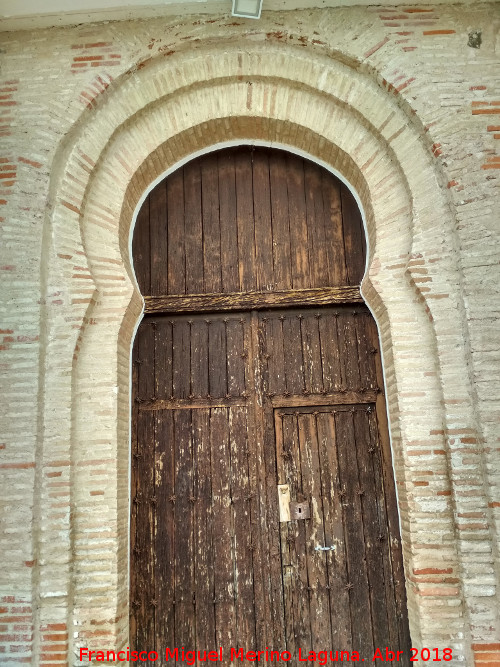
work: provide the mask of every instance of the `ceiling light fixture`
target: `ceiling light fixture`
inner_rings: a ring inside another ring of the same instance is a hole
[[[249,18],[259,19],[261,14],[263,0],[233,0],[232,11],[233,16]]]

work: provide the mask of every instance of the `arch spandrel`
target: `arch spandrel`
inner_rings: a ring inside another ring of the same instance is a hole
[[[65,401],[74,425],[64,437],[75,470],[88,459],[89,448],[105,448],[110,460],[107,483],[117,507],[111,573],[105,584],[111,604],[95,610],[96,617],[114,618],[109,607],[122,608],[127,598],[127,553],[128,483],[124,461],[128,456],[129,350],[142,305],[133,279],[129,243],[134,214],[151,185],[195,154],[232,142],[279,145],[301,153],[333,170],[352,186],[364,210],[369,244],[368,268],[362,290],[378,321],[383,347],[396,481],[399,491],[406,573],[418,568],[422,554],[411,547],[418,534],[412,525],[418,513],[428,511],[413,494],[414,461],[407,458],[414,440],[427,438],[430,448],[444,447],[442,399],[458,390],[447,383],[440,339],[435,336],[445,302],[432,296],[445,294],[459,303],[458,281],[437,275],[428,292],[417,288],[412,276],[412,257],[436,256],[425,236],[439,225],[446,238],[453,236],[452,223],[435,169],[417,128],[396,102],[367,75],[312,50],[278,49],[259,45],[258,53],[241,56],[239,49],[227,47],[220,61],[225,68],[213,79],[214,45],[205,53],[185,53],[153,61],[134,73],[130,81],[116,82],[92,111],[86,112],[60,150],[65,164],[51,182],[56,204],[46,222],[53,245],[46,285],[60,285],[68,301],[65,312],[74,319],[75,343],[66,348],[72,375]],[[418,593],[420,584],[408,582],[410,621],[414,641],[432,642],[432,623],[427,623]],[[85,296],[60,257],[62,246],[82,253],[90,271]],[[75,570],[67,576],[71,602],[69,614],[74,619],[86,606],[85,578]],[[44,430],[50,432],[53,409],[49,390],[59,378],[49,366],[45,372],[46,400]],[[428,351],[428,376],[408,362],[413,344]],[[47,310],[49,337],[63,335],[68,326],[63,316]],[[459,589],[449,632],[465,632],[462,597]],[[72,490],[72,504],[88,503],[85,475],[76,475]],[[71,528],[73,553],[81,553],[87,541],[75,513]],[[455,536],[452,518],[441,500],[430,506]],[[118,644],[126,642],[126,622],[121,618],[108,627]],[[456,540],[447,547],[452,570],[460,570]],[[441,247],[436,262],[453,263]],[[450,487],[449,470],[440,483],[445,491]],[[81,298],[80,315],[68,303]],[[418,384],[419,397],[406,396]],[[164,76],[167,65],[175,75]]]

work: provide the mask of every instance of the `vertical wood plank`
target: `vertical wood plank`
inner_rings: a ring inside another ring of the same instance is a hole
[[[185,277],[185,270],[186,266],[185,255],[185,247],[184,243],[185,237],[184,204],[184,188],[183,169],[178,169],[171,174],[166,181],[167,191],[168,223],[168,294],[184,294],[186,286]]]
[[[172,499],[175,494],[175,449],[173,412],[167,410],[156,413],[156,441],[155,464],[156,486],[156,526],[154,560],[155,566],[155,592],[157,621],[156,626],[156,645],[159,653],[164,653],[165,647],[174,647],[175,637],[175,538],[174,503]]]
[[[154,564],[155,524],[154,508],[150,501],[150,494],[154,489],[154,468],[151,464],[154,459],[154,415],[139,411],[137,433],[138,437],[136,452],[139,456],[137,465],[136,486],[133,501],[135,512],[136,537],[134,547],[135,559],[134,563],[135,579],[135,588],[133,602],[135,610],[136,634],[136,645],[139,650],[143,650],[150,646],[155,646],[156,641],[155,626],[155,580]]]
[[[327,571],[326,552],[314,550],[316,546],[325,546],[324,513],[322,495],[316,418],[314,414],[298,412],[300,460],[301,464],[302,490],[306,500],[310,505],[311,519],[305,520],[306,538],[306,550],[312,646],[317,652],[332,644],[330,623],[325,623],[325,619],[330,619],[330,599],[327,587]]]
[[[323,392],[323,379],[321,349],[319,329],[319,320],[321,317],[321,312],[304,311],[301,323],[302,339],[302,351],[304,367],[304,390],[306,394],[318,394]]]
[[[149,201],[150,247],[151,257],[151,294],[155,295],[168,294],[168,273],[165,269],[165,259],[168,255],[168,230],[167,207],[167,192],[165,180],[156,186],[150,193],[148,197]]]
[[[234,553],[232,533],[232,516],[230,490],[231,474],[231,454],[229,438],[228,410],[221,408],[211,409],[210,429],[212,472],[212,511],[214,518],[213,528],[214,552],[214,584],[215,594],[214,598],[216,625],[216,634],[217,646],[229,647],[234,645],[236,639],[235,624],[236,626],[234,591]]]
[[[189,322],[186,318],[173,318],[172,332],[173,344],[172,348],[173,354],[172,370],[173,378],[173,396],[176,398],[188,398],[191,392],[190,383],[191,328]]]
[[[338,449],[338,457],[342,483],[342,493],[345,499],[343,506],[344,512],[345,537],[348,562],[348,582],[350,602],[352,645],[353,650],[359,651],[361,657],[367,659],[373,656],[373,649],[370,609],[370,604],[362,527],[361,504],[359,492],[359,484],[352,415],[350,410],[338,410],[335,415],[336,432],[338,442],[343,444]]]
[[[365,236],[360,212],[354,197],[348,188],[342,183],[341,188],[342,215],[344,234],[344,244],[346,261],[348,285],[356,285],[360,284],[364,272],[365,264]]]
[[[229,396],[242,396],[246,390],[245,373],[246,358],[248,353],[245,348],[244,329],[245,325],[248,325],[248,316],[245,317],[243,323],[240,322],[240,317],[235,317],[227,318],[226,327],[227,355],[227,391]]]
[[[255,272],[255,248],[254,225],[252,169],[251,156],[249,149],[242,149],[235,154],[236,207],[238,238],[238,266],[240,291],[251,291],[256,289]]]
[[[253,154],[253,198],[255,245],[255,255],[256,289],[260,291],[274,289],[272,217],[270,194],[270,183],[268,151],[263,149],[256,149]]]
[[[373,406],[366,408],[360,406],[353,412],[354,429],[358,468],[362,517],[362,528],[364,535],[365,552],[369,589],[373,643],[375,648],[381,645],[390,638],[385,591],[388,583],[385,578],[384,564],[381,552],[381,542],[387,541],[387,527],[379,525],[379,516],[377,507],[381,499],[379,495],[381,490],[375,487],[375,477],[376,473],[373,469],[374,458],[372,448],[369,418]]]
[[[291,245],[291,263],[292,285],[294,289],[306,288],[311,286],[309,251],[309,245],[305,196],[304,174],[303,161],[299,161],[294,157],[287,155],[287,185],[289,204],[289,222]]]
[[[271,576],[269,560],[268,523],[268,513],[266,483],[265,431],[262,410],[262,371],[260,362],[261,352],[259,341],[259,319],[255,310],[251,315],[249,328],[247,329],[245,346],[249,353],[247,361],[247,370],[250,388],[249,437],[253,444],[252,454],[249,458],[249,467],[251,496],[252,548],[255,554],[254,563],[255,608],[256,624],[256,646],[272,646],[273,639],[271,607],[273,603],[271,593]]]
[[[220,216],[222,291],[225,292],[238,292],[240,286],[238,268],[238,231],[236,209],[236,187],[234,161],[234,150],[230,150],[221,155],[218,161],[219,187],[219,198]]]
[[[215,581],[214,576],[214,554],[213,533],[214,519],[212,504],[212,479],[211,456],[210,423],[210,409],[205,409],[193,410],[193,452],[195,464],[194,477],[195,516],[194,525],[195,582],[194,587],[195,594],[196,638],[196,647],[197,651],[212,650],[217,647],[216,638],[214,594]],[[199,665],[205,664],[198,661]]]
[[[299,621],[295,618],[297,613],[295,601],[296,569],[294,542],[295,544],[295,531],[291,532],[291,522],[284,521],[280,523],[280,543],[281,547],[284,607],[284,623],[285,647],[293,656],[298,655],[298,648],[295,637],[296,632],[295,628]],[[285,417],[280,411],[275,411],[276,454],[277,460],[277,485],[283,485],[287,484],[292,493],[296,494],[297,478],[293,470],[293,459],[289,450],[290,436],[288,428],[290,424],[290,419],[284,424]]]
[[[234,539],[234,585],[235,607],[235,637],[237,645],[249,650],[255,647],[256,637],[254,599],[254,583],[253,579],[254,561],[254,553],[251,547],[252,543],[251,508],[248,498],[250,492],[248,460],[250,455],[247,428],[247,417],[245,408],[235,407],[229,411],[229,425],[231,468],[231,506],[233,511],[232,520]]]
[[[184,220],[185,238],[184,242],[185,248],[185,276],[187,294],[198,294],[203,293],[204,289],[203,263],[200,259],[203,251],[202,242],[203,235],[202,216],[202,190],[200,164],[198,160],[193,160],[183,167],[184,179]]]
[[[378,354],[378,345],[373,347],[370,329],[370,325],[373,319],[369,312],[364,309],[358,313],[356,324],[358,359],[358,363],[362,388],[371,389],[377,389],[377,383],[375,360],[374,354]]]
[[[203,248],[204,286],[205,292],[221,292],[221,233],[219,213],[219,198],[217,157],[213,153],[201,157],[202,201],[203,231]]]
[[[323,203],[325,227],[325,244],[327,260],[327,264],[329,268],[329,285],[333,286],[346,284],[347,276],[346,262],[342,218],[342,207],[340,187],[339,181],[323,170],[322,177]]]
[[[139,411],[137,421],[137,440],[134,453],[135,469],[133,496],[132,500],[135,513],[134,525],[136,530],[134,548],[135,589],[133,593],[132,605],[135,610],[136,634],[136,647],[155,646],[155,612],[153,604],[155,597],[155,576],[153,555],[155,538],[155,518],[153,505],[149,502],[155,488],[154,460],[155,454],[155,433],[154,416]],[[137,397],[139,401],[147,399],[154,395],[154,366],[155,328],[151,321],[146,320],[138,333],[137,353],[136,360],[140,361],[137,373]]]
[[[179,647],[185,646],[189,651],[195,647],[195,640],[193,590],[195,592],[193,535],[194,529],[193,512],[194,499],[193,480],[193,460],[191,422],[191,410],[174,410],[173,414],[174,424],[174,440],[176,449],[175,470],[175,501],[174,505],[175,529],[175,645]]]
[[[291,270],[291,256],[290,237],[288,192],[286,174],[286,160],[283,151],[272,151],[269,158],[272,227],[274,278],[275,290],[292,289]]]
[[[342,373],[341,369],[339,340],[337,324],[338,315],[338,311],[328,310],[325,309],[322,313],[319,323],[320,340],[322,359],[323,387],[328,392],[339,391],[342,385]]]
[[[285,367],[286,387],[287,394],[301,394],[304,389],[304,371],[302,351],[301,320],[298,314],[288,312],[284,317],[283,323],[283,337],[286,342]]]
[[[342,501],[342,496],[338,493],[342,489],[339,474],[337,448],[343,444],[338,443],[335,430],[335,422],[334,409],[328,412],[320,412],[317,417],[317,423],[321,470],[321,481],[324,517],[325,544],[335,546],[335,551],[326,552],[330,601],[330,618],[333,647],[343,647],[344,650],[351,651],[352,647],[351,625],[348,583],[347,557],[345,544]]]
[[[280,395],[284,393],[286,387],[285,382],[285,355],[283,341],[282,321],[281,317],[276,314],[269,314],[266,323],[261,323],[263,328],[262,333],[264,339],[265,349],[263,364],[263,369],[265,369],[265,380],[269,396]]]
[[[329,266],[327,252],[327,241],[324,220],[325,215],[322,188],[322,169],[308,160],[304,160],[304,178],[307,224],[309,243],[310,269],[310,287],[318,287],[330,285]]]
[[[151,263],[150,234],[149,213],[150,201],[149,196],[144,202],[138,213],[135,226],[132,243],[132,250],[133,262],[136,278],[142,295],[151,294]]]
[[[135,548],[138,526],[137,506],[133,501],[139,489],[139,482],[137,466],[137,460],[139,456],[138,439],[138,421],[139,413],[137,400],[138,392],[139,349],[139,332],[133,344],[132,359],[132,402],[131,411],[132,415],[131,432],[131,481],[130,538],[131,542],[130,547],[129,605],[129,633],[132,647],[137,646],[137,609],[139,602],[137,579],[138,569],[138,560]]]
[[[209,326],[203,317],[198,316],[193,318],[191,329],[191,393],[195,398],[207,397],[209,390],[209,357],[208,353],[209,347],[208,339],[209,331]]]
[[[172,347],[173,343],[172,336],[172,325],[170,320],[165,317],[157,318],[157,326],[155,340],[155,394],[158,399],[170,399],[173,393],[173,387],[172,383],[173,377],[172,371],[173,353]]]
[[[306,527],[304,521],[290,521],[289,533],[290,541],[290,549],[293,554],[293,562],[295,567],[294,586],[294,602],[296,611],[294,617],[294,630],[296,646],[302,648],[303,653],[312,650],[313,642],[311,627],[311,616],[306,552],[307,548]],[[290,467],[291,479],[291,500],[304,501],[300,447],[299,425],[297,414],[287,414],[284,419],[284,432],[287,436],[284,444],[290,443],[288,448],[289,454],[288,458]]]
[[[214,316],[207,320],[211,323],[208,328],[209,336],[209,395],[212,397],[225,397],[227,393],[227,374],[226,331],[224,319],[220,317]]]
[[[357,361],[358,357],[357,348],[355,320],[358,315],[353,315],[353,311],[345,309],[339,311],[337,319],[337,328],[339,339],[339,344],[340,362],[342,374],[342,387],[348,390],[357,391],[360,389],[360,382],[359,367]]]

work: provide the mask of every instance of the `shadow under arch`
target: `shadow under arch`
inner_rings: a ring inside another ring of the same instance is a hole
[[[235,66],[234,78],[214,81],[207,100],[206,87],[190,85],[154,104],[146,103],[125,120],[117,118],[112,132],[113,111],[105,104],[99,111],[109,116],[88,115],[89,123],[75,134],[75,143],[65,148],[66,161],[51,183],[55,205],[48,221],[49,263],[46,267],[45,285],[61,285],[66,300],[63,309],[47,309],[46,361],[53,349],[51,340],[66,339],[66,366],[72,368],[70,385],[64,377],[56,396],[67,390],[62,406],[70,427],[67,433],[60,433],[54,421],[54,404],[50,392],[61,379],[61,374],[45,362],[43,442],[55,438],[67,452],[71,465],[72,514],[67,523],[69,541],[66,591],[60,596],[73,630],[84,633],[89,623],[102,622],[115,646],[126,643],[128,621],[126,617],[128,520],[128,467],[122,455],[128,447],[129,355],[131,341],[142,310],[141,298],[133,287],[128,241],[134,212],[145,190],[162,174],[197,152],[225,141],[260,141],[298,151],[340,173],[358,194],[365,213],[370,251],[369,270],[364,281],[364,295],[379,325],[384,353],[396,479],[404,508],[402,532],[407,568],[418,566],[418,556],[410,552],[412,515],[406,503],[413,471],[405,467],[405,444],[417,436],[410,402],[403,395],[415,381],[424,386],[421,409],[427,411],[425,426],[429,434],[442,428],[442,381],[433,377],[423,380],[400,353],[408,347],[408,332],[393,316],[402,300],[419,328],[414,342],[428,351],[429,372],[435,373],[441,365],[434,327],[440,316],[439,307],[426,296],[426,304],[408,279],[408,258],[422,249],[426,253],[425,232],[449,218],[431,162],[401,110],[391,101],[390,115],[397,114],[400,132],[376,130],[377,125],[353,104],[352,86],[359,85],[363,95],[376,88],[361,73],[349,72],[352,80],[346,100],[340,84],[336,96],[312,80],[307,89],[281,77],[268,78],[256,74],[249,105],[248,83],[239,81],[241,66],[236,49],[231,55]],[[103,474],[106,498],[111,505],[110,559],[106,564],[101,596],[89,604],[86,571],[102,561],[101,555],[72,560],[75,554],[83,555],[88,546],[87,512],[109,516],[98,496],[88,497],[93,486],[92,471],[100,470],[105,460],[111,468]],[[410,585],[408,593],[412,636],[432,642],[432,623],[428,624],[418,596]],[[69,248],[86,262],[92,293],[82,291],[67,257]],[[40,598],[40,619],[50,617],[51,599]],[[38,536],[38,554],[47,553],[49,534]],[[38,478],[39,502],[49,504],[47,488]],[[52,452],[42,447],[37,465],[51,462]],[[49,587],[53,573],[41,566],[38,576]],[[459,568],[456,544],[449,547],[452,568]],[[400,137],[405,136],[415,153],[409,161]],[[456,531],[441,505],[435,505],[442,519],[448,521],[451,535]],[[69,334],[61,310],[78,323]],[[90,154],[89,145],[100,146],[96,161]],[[437,206],[431,212],[427,204],[430,191]],[[462,613],[462,592],[458,593],[457,619]],[[271,50],[267,67],[278,69]],[[420,224],[425,235],[415,233],[415,220]],[[269,106],[273,93],[282,103]],[[221,113],[222,99],[230,113]],[[434,315],[432,322],[427,316],[426,305]],[[449,489],[449,472],[442,484]],[[434,444],[443,439],[435,435],[431,439]],[[100,133],[108,138],[100,145]],[[90,459],[89,450],[100,455]],[[443,290],[437,281],[432,289]],[[328,61],[334,71],[338,63]],[[193,111],[186,119],[185,108]],[[444,255],[441,262],[452,262]]]

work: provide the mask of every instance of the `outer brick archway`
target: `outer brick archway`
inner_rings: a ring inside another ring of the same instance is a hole
[[[370,251],[362,291],[378,322],[383,349],[395,472],[398,489],[412,637],[417,646],[448,646],[453,638],[455,655],[460,658],[467,644],[468,620],[460,580],[465,577],[459,555],[460,536],[452,519],[459,502],[452,492],[461,475],[454,470],[446,442],[447,425],[453,423],[455,434],[469,436],[472,423],[466,364],[458,351],[463,329],[459,275],[449,252],[454,243],[451,220],[429,150],[420,139],[419,121],[411,122],[394,97],[390,98],[372,78],[336,60],[315,53],[268,46],[244,52],[222,43],[194,47],[171,58],[172,78],[166,79],[161,59],[118,81],[81,119],[60,150],[60,171],[52,176],[53,208],[46,219],[46,294],[58,289],[63,295],[62,307],[46,307],[44,449],[37,466],[46,468],[67,457],[72,509],[67,521],[67,559],[56,567],[46,563],[56,528],[39,533],[40,574],[38,622],[68,624],[71,652],[82,646],[127,646],[128,544],[129,369],[130,347],[142,306],[131,268],[129,240],[135,212],[152,186],[189,157],[231,142],[277,144],[312,158],[338,174],[356,192],[364,212]],[[39,471],[38,501],[48,514],[51,504],[49,489]],[[67,256],[79,254],[83,273],[76,276]],[[62,591],[54,597],[45,591]]]

